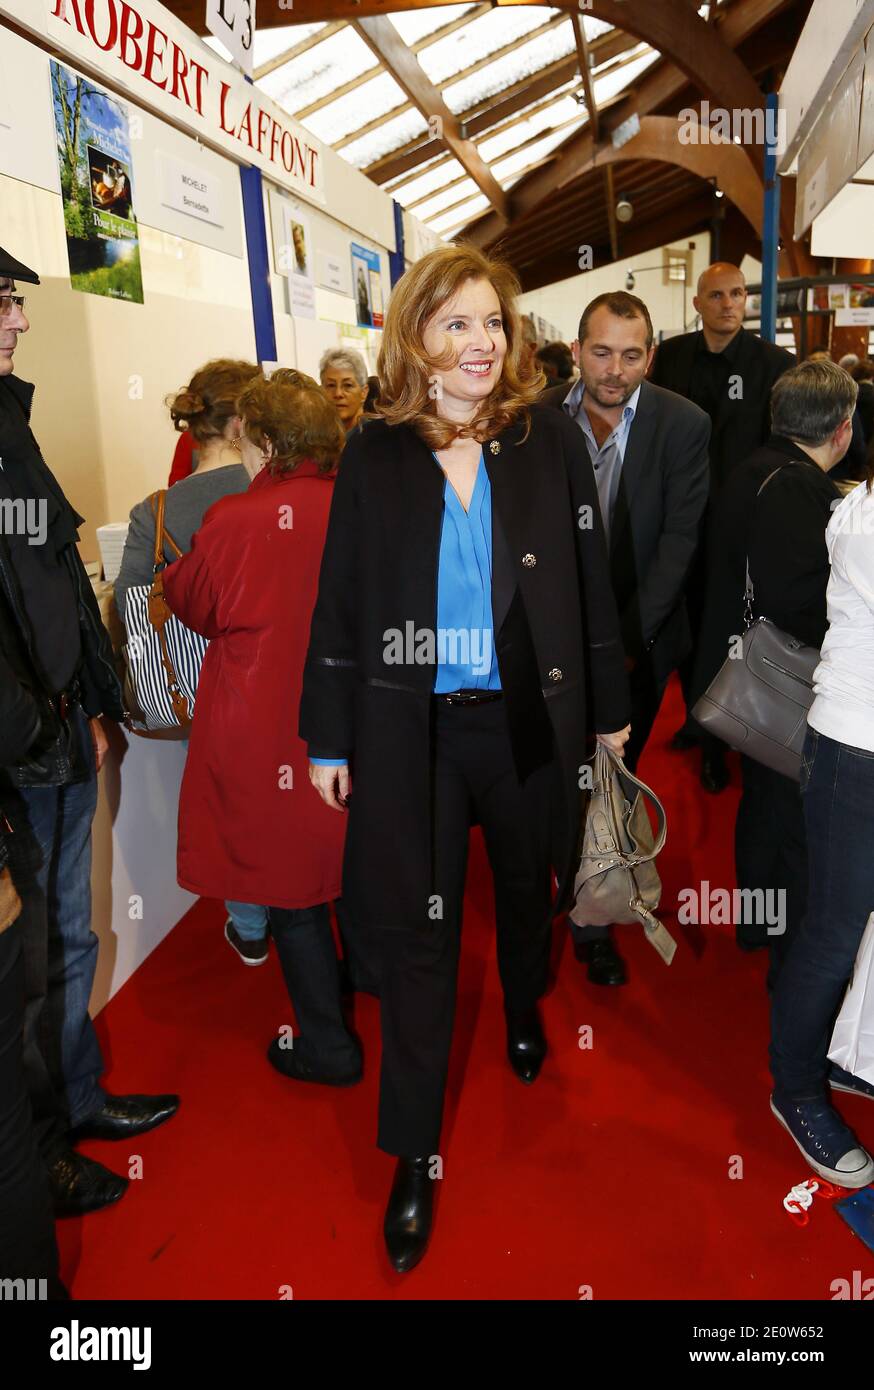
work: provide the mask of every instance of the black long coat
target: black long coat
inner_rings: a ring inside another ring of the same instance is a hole
[[[345,755],[350,758],[353,785],[344,866],[344,897],[360,925],[407,928],[427,925],[431,888],[431,775],[430,699],[436,673],[435,664],[386,664],[385,654],[390,632],[436,630],[437,575],[445,477],[432,453],[411,428],[377,420],[352,436],[344,450],[335,487],[304,676],[299,729],[313,756]],[[558,412],[534,405],[527,440],[517,423],[484,446],[493,502],[492,608],[495,644],[516,767],[522,781],[537,767],[554,760],[556,793],[553,820],[554,863],[562,896],[572,871],[580,820],[579,773],[587,752],[589,729],[610,733],[628,723],[629,705],[622,648],[592,467],[577,426]]]

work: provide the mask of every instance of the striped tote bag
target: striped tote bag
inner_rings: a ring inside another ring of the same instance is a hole
[[[170,739],[187,737],[193,715],[197,683],[208,640],[184,626],[170,610],[163,596],[164,544],[179,557],[183,553],[164,526],[165,489],[150,497],[155,518],[154,577],[152,583],[133,586],[126,592],[125,621],[128,641],[123,648],[125,724],[129,731],[143,737]]]

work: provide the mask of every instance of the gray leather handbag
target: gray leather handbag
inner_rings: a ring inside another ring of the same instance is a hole
[[[807,728],[807,715],[814,699],[813,678],[821,652],[800,642],[764,617],[753,620],[754,594],[747,564],[745,603],[745,625],[740,651],[729,656],[691,713],[704,730],[756,761],[789,778],[800,781],[801,755]],[[773,476],[772,472],[760,487],[758,496]]]
[[[663,806],[653,791],[627,770],[621,759],[599,742],[593,763],[593,781],[584,822],[580,863],[574,885],[575,903],[568,916],[580,927],[639,922],[644,926],[646,936],[667,964],[671,963],[677,943],[655,915],[661,896],[661,881],[654,861],[666,841],[666,818]],[[658,828],[655,837],[645,806],[646,798],[654,805]]]

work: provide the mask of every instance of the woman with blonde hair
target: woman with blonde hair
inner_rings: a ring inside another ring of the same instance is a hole
[[[472,808],[481,824],[494,877],[498,962],[504,994],[509,1062],[523,1083],[534,1082],[547,1050],[536,1006],[547,980],[551,919],[572,879],[580,816],[579,772],[592,730],[619,752],[625,743],[629,708],[623,654],[592,467],[578,428],[561,413],[534,404],[544,378],[521,371],[522,335],[514,300],[519,288],[509,268],[470,247],[446,245],[416,262],[397,283],[389,304],[379,365],[382,415],[348,439],[336,483],[304,678],[300,727],[311,754],[310,778],[326,806],[349,815],[343,893],[353,922],[378,944],[383,1050],[378,1145],[398,1159],[383,1231],[395,1269],[408,1270],[423,1256],[431,1228],[433,1185],[453,1021],[468,838]],[[550,868],[557,874],[560,895],[552,902]]]
[[[361,1077],[361,1048],[345,1027],[328,903],[339,896],[345,823],[307,795],[307,750],[294,732],[292,712],[299,700],[306,646],[337,461],[345,439],[334,408],[314,381],[299,376],[296,381],[254,379],[240,395],[240,453],[251,483],[246,493],[221,500],[209,511],[188,552],[165,572],[165,598],[182,622],[210,640],[201,671],[187,763],[180,798],[177,874],[180,885],[197,894],[268,904],[271,932],[296,1016],[298,1036],[275,1036],[267,1052],[271,1064],[290,1080],[350,1085]]]

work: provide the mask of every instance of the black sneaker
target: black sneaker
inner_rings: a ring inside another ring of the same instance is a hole
[[[268,939],[266,934],[261,938],[250,940],[243,939],[237,931],[231,918],[227,917],[224,927],[225,938],[234,949],[245,965],[256,966],[263,964],[267,959],[268,953]]]
[[[862,1188],[874,1181],[874,1159],[861,1145],[853,1132],[825,1098],[778,1102],[774,1093],[771,1097],[770,1106],[775,1116],[791,1136],[813,1171],[832,1183],[849,1188]]]
[[[832,1089],[843,1092],[861,1095],[867,1098],[874,1099],[874,1085],[846,1071],[835,1064],[831,1065],[829,1076],[829,1084]]]

